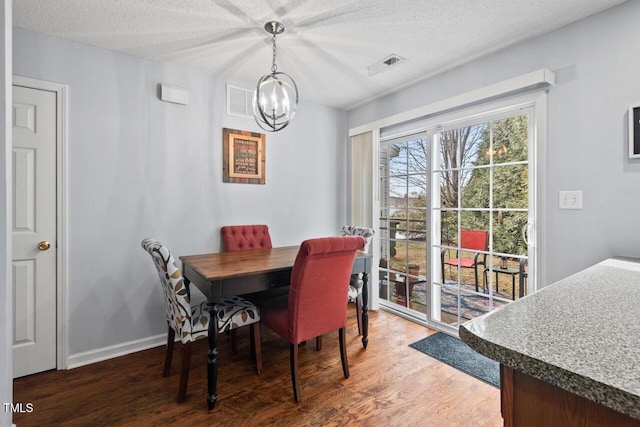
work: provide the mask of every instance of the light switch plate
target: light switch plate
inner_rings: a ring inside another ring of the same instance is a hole
[[[582,191],[578,190],[579,191],[559,191],[559,209],[582,209]]]

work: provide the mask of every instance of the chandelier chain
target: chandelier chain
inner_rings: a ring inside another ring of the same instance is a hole
[[[277,71],[276,58],[277,49],[276,48],[276,36],[274,33],[272,37],[273,51],[272,65],[271,69],[272,73],[275,73]]]

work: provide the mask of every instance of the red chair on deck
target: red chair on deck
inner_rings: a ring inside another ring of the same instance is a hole
[[[460,251],[456,252],[458,257],[444,260],[447,249],[443,249],[441,253],[442,283],[445,284],[445,272],[444,265],[456,266],[460,265],[461,268],[473,268],[475,275],[475,289],[478,293],[478,265],[486,266],[486,260],[489,240],[488,232],[481,230],[460,230],[460,250],[465,250],[475,252],[473,258],[460,258]],[[486,280],[482,283],[484,288]],[[478,251],[484,251],[484,254]],[[483,272],[483,281],[484,279],[484,270]]]
[[[262,309],[262,323],[290,342],[290,358],[292,382],[295,401],[300,402],[301,396],[298,380],[298,345],[305,341],[336,330],[339,331],[340,350],[344,377],[348,379],[349,375],[346,347],[345,329],[347,316],[347,307],[345,303],[353,264],[357,250],[364,249],[365,240],[358,236],[346,236],[342,237],[328,237],[303,241],[292,269],[290,288],[288,297],[273,301]]]

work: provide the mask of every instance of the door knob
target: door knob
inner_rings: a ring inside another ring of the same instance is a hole
[[[42,251],[48,250],[49,249],[51,245],[50,242],[46,241],[40,241],[38,245],[38,248]]]

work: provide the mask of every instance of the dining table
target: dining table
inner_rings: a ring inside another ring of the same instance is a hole
[[[232,252],[224,252],[182,256],[183,276],[188,290],[191,283],[207,297],[212,320],[216,318],[216,303],[226,298],[258,292],[289,285],[292,269],[299,249],[298,245],[292,246]],[[216,322],[209,322],[208,336],[207,379],[207,403],[210,410],[214,408],[217,401],[218,347],[218,330]],[[368,276],[372,263],[372,255],[358,251],[354,260],[352,273],[362,273],[362,345],[366,349],[368,342]]]

